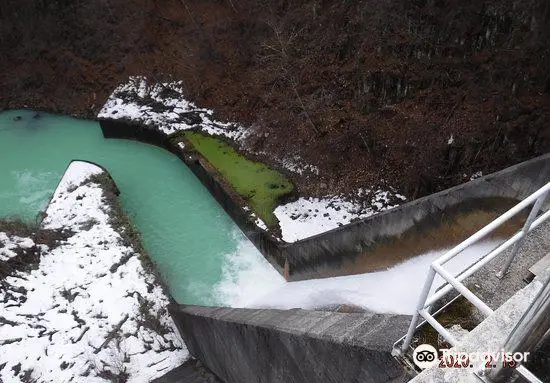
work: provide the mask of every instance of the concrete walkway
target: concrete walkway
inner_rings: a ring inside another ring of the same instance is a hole
[[[531,283],[517,293],[477,327],[464,337],[458,345],[452,351],[469,353],[476,352],[484,353],[488,352],[495,353],[501,350],[506,339],[525,311],[529,306],[543,286],[545,281],[550,277],[550,270],[538,277]],[[476,361],[470,360],[470,368],[441,368],[438,364],[426,370],[410,381],[410,383],[436,383],[451,382],[478,383],[482,380],[474,374],[474,371],[483,371],[486,363],[486,358]]]
[[[498,308],[518,291],[526,286],[525,278],[529,275],[529,268],[550,252],[550,222],[545,222],[527,236],[507,274],[504,278],[500,279],[495,275],[501,268],[510,251],[510,250],[498,256],[469,278],[466,279],[465,284],[478,296],[494,310]]]

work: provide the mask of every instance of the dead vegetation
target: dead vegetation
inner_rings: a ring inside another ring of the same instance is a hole
[[[468,300],[463,297],[460,297],[453,302],[439,314],[436,317],[437,320],[443,327],[448,328],[457,325],[462,329],[467,331],[471,331],[480,323],[482,319],[476,309]],[[413,348],[421,344],[429,344],[433,346],[437,349],[446,348],[450,348],[451,346],[447,341],[443,339],[433,327],[426,323],[415,335]]]
[[[36,244],[28,248],[19,247],[13,250],[17,255],[5,261],[0,261],[0,283],[7,275],[12,275],[17,272],[25,272],[34,269],[40,260],[41,246],[47,246],[49,250],[54,248],[69,237],[70,233],[59,230],[44,229],[34,225],[30,225],[18,220],[0,220],[0,232],[3,232],[10,236],[17,236],[23,238],[31,238]],[[0,242],[0,248],[4,245]]]
[[[2,35],[0,63],[0,108],[33,107],[93,117],[114,87],[131,75],[146,75],[158,81],[170,78],[184,81],[188,97],[205,107],[213,107],[220,118],[240,122],[255,130],[243,146],[273,167],[280,167],[280,159],[296,155],[319,169],[319,176],[290,174],[302,195],[320,195],[355,191],[358,187],[391,184],[410,197],[421,196],[465,181],[475,172],[487,173],[549,151],[550,143],[550,76],[549,72],[550,4],[546,1],[465,0],[396,0],[375,3],[364,1],[262,1],[134,0],[112,0],[99,2],[33,1],[13,2],[2,0],[0,30]]]

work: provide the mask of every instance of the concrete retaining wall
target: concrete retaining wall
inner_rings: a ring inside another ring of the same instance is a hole
[[[388,248],[395,244],[407,242],[411,246],[404,250],[409,257],[420,254],[422,249],[414,247],[428,230],[444,225],[451,211],[458,214],[470,211],[487,203],[487,199],[501,198],[517,200],[527,196],[550,180],[550,155],[545,155],[455,187],[402,205],[396,208],[340,227],[331,231],[290,244],[282,241],[256,227],[242,208],[242,201],[238,201],[231,189],[208,163],[198,155],[193,155],[172,144],[164,134],[157,130],[133,125],[115,120],[100,120],[104,137],[135,139],[162,147],[174,153],[182,159],[271,264],[289,280],[295,280],[358,273],[373,270],[380,259],[384,260],[382,268],[400,262],[404,259],[387,260]],[[459,233],[457,240],[466,238],[469,232]],[[505,208],[501,207],[497,213],[505,212]],[[479,224],[478,230],[487,221]],[[362,261],[362,267],[355,267]]]
[[[402,336],[410,321],[408,316],[310,311],[298,309],[292,310],[275,310],[212,308],[180,305],[171,307],[170,311],[183,336],[190,353],[201,361],[226,383],[280,383],[329,382],[339,383],[350,382],[404,382],[409,380],[402,367],[391,355],[391,348],[394,340]]]
[[[544,155],[452,188],[404,204],[398,207],[336,229],[292,244],[282,249],[290,265],[290,270],[294,280],[316,276],[323,272],[323,268],[338,269],[344,262],[348,262],[359,256],[376,256],[377,250],[380,246],[402,241],[404,237],[411,236],[421,237],[426,230],[440,226],[448,218],[450,209],[464,212],[476,208],[486,200],[498,197],[517,200],[523,199],[550,181],[550,155]],[[412,247],[409,254],[418,254]]]

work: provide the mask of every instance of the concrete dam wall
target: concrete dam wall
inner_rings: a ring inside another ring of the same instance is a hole
[[[120,138],[135,139],[167,149],[178,156],[193,172],[271,264],[290,281],[363,273],[388,268],[429,250],[448,247],[461,241],[491,221],[521,199],[530,194],[550,180],[550,155],[544,155],[463,184],[404,204],[391,210],[383,212],[318,235],[293,243],[287,243],[258,228],[243,209],[243,202],[210,164],[197,153],[191,153],[172,144],[165,134],[155,129],[131,124],[118,120],[99,120],[105,138]]]
[[[285,246],[281,249],[289,263],[291,280],[362,273],[372,271],[377,267],[384,268],[432,249],[440,242],[440,248],[459,243],[517,203],[550,181],[550,155],[544,155],[446,190],[412,201],[390,210],[366,218],[319,235]],[[443,241],[435,236],[430,238],[430,232],[439,231],[447,226],[452,228],[452,233],[444,233],[448,241]],[[455,225],[453,220],[459,220],[465,216],[468,222]],[[427,237],[430,247],[425,247]],[[381,260],[394,257],[387,262]],[[473,212],[476,217],[469,217]]]
[[[406,382],[408,378],[400,364],[390,355],[394,340],[399,338],[406,329],[410,320],[409,316],[362,313],[343,313],[300,310],[233,309],[178,305],[170,307],[170,312],[179,328],[191,354],[200,360],[225,383],[256,382],[260,383],[349,382]]]

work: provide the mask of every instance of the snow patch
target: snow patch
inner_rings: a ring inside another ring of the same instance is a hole
[[[246,206],[243,206],[242,209],[249,214],[250,219],[253,221],[256,226],[263,230],[268,231],[268,228],[264,221],[251,211],[250,207]]]
[[[479,172],[475,172],[470,178],[470,181],[478,178],[482,177],[483,175],[482,171],[477,171]]]
[[[0,381],[11,382],[34,380],[44,382],[79,381],[99,382],[112,380],[104,374],[127,374],[128,382],[147,382],[178,366],[187,358],[188,354],[172,320],[165,309],[168,299],[155,279],[143,266],[135,250],[123,244],[121,236],[109,223],[110,207],[103,202],[103,190],[100,185],[87,180],[90,176],[99,174],[104,170],[89,163],[73,162],[60,183],[47,210],[43,226],[48,229],[70,229],[72,235],[53,250],[43,249],[37,269],[26,272],[17,272],[5,278],[0,295],[0,310],[3,321],[0,331],[0,365],[6,364],[0,370]],[[30,245],[30,241],[23,241],[24,246]]]
[[[193,103],[185,99],[185,94],[182,81],[178,81],[159,83],[152,82],[141,76],[133,76],[125,83],[116,88],[98,114],[98,118],[129,120],[133,122],[140,123],[159,130],[167,135],[180,131],[193,129],[198,130],[210,135],[217,135],[236,140],[240,140],[246,136],[246,129],[238,124],[216,121],[213,117],[213,111],[209,109],[199,108]]]
[[[319,175],[319,170],[316,166],[309,164],[305,163],[300,156],[296,155],[289,158],[284,159],[282,162],[282,166],[286,169],[294,173],[302,175],[306,173],[311,173],[315,175]]]
[[[304,161],[300,155],[294,154],[284,158],[278,158],[276,159],[281,166],[287,170],[296,174],[303,175],[309,173],[315,175],[319,175],[319,169],[315,165],[309,164]],[[263,150],[255,150],[252,148],[246,148],[246,150],[255,155],[258,156],[262,155],[266,156],[269,154]]]
[[[15,250],[19,248],[28,249],[34,246],[35,244],[33,240],[29,238],[25,238],[17,236],[10,236],[4,232],[0,232],[0,261],[6,261],[18,255]]]
[[[365,218],[379,212],[393,208],[399,205],[391,202],[397,200],[405,200],[405,196],[387,191],[378,190],[372,195],[370,206],[363,207],[358,203],[347,200],[339,196],[332,196],[320,198],[299,198],[297,201],[278,206],[273,212],[279,221],[282,234],[282,239],[287,242],[293,242],[328,231],[356,220]],[[369,192],[368,190],[360,190],[358,195],[363,195]]]
[[[255,218],[257,219],[254,221],[256,225],[257,226],[263,230],[268,230],[268,228],[264,221],[259,218]]]

